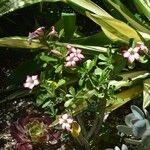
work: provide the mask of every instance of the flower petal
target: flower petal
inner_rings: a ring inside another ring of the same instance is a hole
[[[31,80],[36,80],[38,76],[36,75],[35,75],[31,77],[33,79]]]
[[[32,89],[33,89],[34,85],[35,84],[30,83],[29,87],[27,88]]]
[[[66,129],[69,131],[71,127],[71,125],[67,123],[66,124]]]
[[[32,77],[28,76],[27,77],[26,82],[32,82]]]
[[[60,118],[59,119],[59,124],[63,124],[64,123],[64,119]]]
[[[63,123],[62,125],[62,129],[66,129],[66,123]]]
[[[70,61],[66,62],[65,65],[66,67],[70,67],[72,64],[72,62]]]
[[[34,80],[34,85],[38,85],[39,83],[39,81],[38,80]]]
[[[76,66],[76,62],[75,61],[71,61],[71,65],[74,66]]]
[[[68,120],[67,118],[67,121],[70,125],[73,121],[73,119],[69,118]]]
[[[135,49],[134,47],[132,51],[135,53],[137,53],[140,49],[140,47],[135,47]]]
[[[81,53],[81,51],[82,50],[78,49],[77,48],[76,53],[80,54],[78,53]]]
[[[76,53],[76,50],[73,46],[71,49],[71,52]]]
[[[140,60],[140,56],[137,52],[136,54],[135,52],[134,57],[136,60]]]
[[[62,114],[62,119],[66,120],[66,118],[67,120],[69,116],[67,115],[69,114],[64,114],[63,116]]]
[[[123,56],[123,57],[128,58],[130,55],[131,54],[127,51],[124,51]]]
[[[134,55],[131,55],[128,57],[128,61],[131,63],[133,63],[135,59]]]
[[[74,61],[79,61],[79,58],[78,57],[74,57],[73,60]]]

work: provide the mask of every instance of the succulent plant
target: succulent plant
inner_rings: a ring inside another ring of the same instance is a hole
[[[131,108],[132,113],[128,114],[125,118],[125,121],[126,125],[118,125],[117,127],[118,131],[129,136],[132,136],[139,141],[140,144],[146,149],[150,149],[150,141],[149,143],[150,139],[150,116],[147,110],[145,108],[143,111],[138,107],[134,105],[132,105]]]
[[[57,132],[49,128],[50,123],[51,125],[51,120],[47,117],[34,117],[28,116],[28,117],[21,119],[19,119],[11,125],[10,130],[12,137],[16,139],[16,150],[33,150],[38,145],[45,143],[49,143],[49,147],[51,147],[51,149],[55,149],[58,147],[60,147],[60,132]],[[37,148],[35,149],[37,150],[39,149]]]

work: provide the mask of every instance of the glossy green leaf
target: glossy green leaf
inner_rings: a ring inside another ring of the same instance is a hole
[[[101,26],[101,27],[104,32],[108,37],[109,38],[113,41],[121,41],[127,43],[128,43],[131,38],[133,38],[136,42],[141,41],[141,38],[140,37],[135,30],[125,23],[121,21],[114,18],[110,18],[102,16],[94,15],[96,14],[87,13],[87,16],[91,19],[96,23]]]
[[[43,61],[48,62],[46,63],[51,62],[56,62],[58,60],[54,58],[49,56],[43,55],[44,56],[40,56],[40,59]]]
[[[150,106],[150,79],[146,79],[145,81],[144,79],[144,84],[143,97],[143,108],[148,108],[146,107]]]

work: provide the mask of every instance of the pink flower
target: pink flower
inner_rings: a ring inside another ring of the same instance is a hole
[[[58,33],[56,31],[54,25],[53,27],[52,25],[51,30],[48,34],[50,36],[54,36],[58,37]]]
[[[133,63],[135,60],[139,61],[140,59],[140,54],[139,56],[138,51],[141,49],[138,47],[134,47],[136,48],[130,48],[126,51],[123,51],[123,56],[126,58],[128,58],[129,63]]]
[[[74,58],[69,56],[67,56],[66,59],[67,62],[65,64],[66,67],[75,67],[76,66],[76,62]]]
[[[77,49],[71,46],[72,45],[67,45],[68,51],[66,59],[67,62],[65,64],[66,67],[75,67],[76,66],[76,62],[80,61],[81,60],[85,57],[84,56],[81,52],[83,52],[79,49]]]
[[[33,87],[39,84],[38,77],[39,76],[35,75],[33,76],[29,77],[31,76],[27,76],[26,81],[27,82],[23,84],[25,88],[33,89]]]
[[[71,117],[67,114],[65,114],[60,117],[62,118],[59,118],[59,124],[61,125],[62,129],[64,129],[65,131],[65,129],[69,131],[71,130],[72,122],[73,124],[73,119],[71,119]]]
[[[140,50],[141,50],[147,53],[148,53],[148,49],[144,44],[143,42],[138,42],[137,45],[138,48],[139,46]]]
[[[43,37],[44,35],[44,31],[45,27],[40,27],[33,32],[29,32],[28,39],[29,44],[33,43],[32,42],[32,39],[39,39]]]

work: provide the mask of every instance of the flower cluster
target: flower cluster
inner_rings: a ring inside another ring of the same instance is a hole
[[[58,37],[58,33],[56,31],[54,25],[53,27],[52,25],[51,30],[48,34],[50,36],[54,36]]]
[[[123,57],[128,58],[128,62],[131,63],[133,63],[135,60],[140,61],[140,58],[139,51],[142,51],[146,53],[148,52],[148,48],[143,44],[145,43],[138,42],[136,46],[133,48],[131,47],[127,50],[123,51]]]
[[[45,27],[40,27],[33,32],[29,32],[28,39],[29,44],[31,44],[33,39],[41,39],[44,35],[44,31]]]
[[[65,64],[66,67],[75,67],[76,66],[76,62],[77,62],[83,59],[84,57],[84,56],[81,52],[83,51],[81,50],[77,48],[77,49],[69,45],[67,45],[68,52],[67,55],[66,60],[67,62]]]
[[[59,124],[61,125],[62,129],[64,129],[65,130],[66,129],[68,131],[70,131],[72,126],[73,120],[68,114],[66,114],[62,115],[59,119]]]
[[[30,44],[31,44],[33,39],[42,39],[45,33],[44,34],[45,27],[40,27],[33,32],[29,32],[28,39],[27,39],[29,43]],[[52,25],[51,30],[48,34],[48,36],[52,36],[51,37],[53,36],[58,37],[58,33],[56,31],[54,25],[53,27]]]
[[[35,75],[33,76],[27,76],[26,81],[27,82],[23,84],[25,88],[33,89],[33,87],[39,84],[38,77],[39,76]]]

